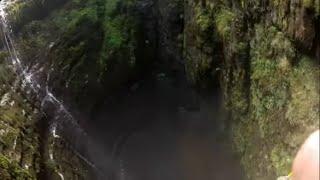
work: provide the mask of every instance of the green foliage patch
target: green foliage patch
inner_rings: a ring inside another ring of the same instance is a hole
[[[236,17],[236,14],[232,11],[230,9],[222,8],[215,16],[215,23],[218,34],[224,38],[225,40],[229,40],[231,36],[232,23],[233,23]]]
[[[319,76],[319,68],[307,57],[298,55],[292,41],[282,32],[275,27],[270,26],[256,25],[254,37],[250,42],[250,59],[250,107],[248,112],[244,116],[239,110],[235,112],[240,120],[233,128],[235,144],[242,156],[242,162],[251,179],[262,177],[270,177],[285,175],[289,173],[291,168],[294,155],[307,134],[318,128],[319,124],[319,84],[317,80]],[[237,107],[238,99],[234,96],[230,96],[234,98],[232,101],[232,107]],[[238,89],[239,93],[244,89]]]
[[[32,178],[32,177],[27,170],[20,167],[16,161],[11,161],[6,157],[0,154],[0,175],[1,179],[5,180],[9,180],[13,179],[18,180],[31,180],[36,178]]]

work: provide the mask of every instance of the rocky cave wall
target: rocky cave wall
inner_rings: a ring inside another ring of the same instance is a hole
[[[319,127],[319,7],[319,1],[218,1],[211,0],[193,1],[185,1],[185,46],[186,68],[191,81],[195,84],[207,83],[208,74],[219,75],[221,86],[225,95],[226,105],[232,114],[232,135],[234,142],[234,147],[239,153],[249,179],[275,179],[276,176],[285,175],[290,171],[292,161],[297,149],[309,133]]]
[[[70,106],[79,111],[72,112],[82,117],[87,116],[102,103],[100,100],[144,76],[157,64],[163,64],[174,71],[184,71],[191,85],[198,89],[205,89],[209,91],[213,87],[220,87],[224,93],[226,106],[231,114],[231,135],[234,141],[234,150],[238,152],[249,179],[273,179],[277,176],[289,174],[292,159],[303,139],[319,126],[319,21],[320,5],[319,0],[261,0],[257,1],[203,0],[176,0],[172,1],[140,0],[78,0],[60,1],[53,5],[48,1],[18,1],[11,12],[16,41],[25,64],[28,68],[45,72],[37,78],[46,83]],[[27,14],[23,12],[38,12],[38,9],[46,9],[46,12]],[[22,122],[27,118],[22,118]]]
[[[0,81],[1,85],[0,92],[0,178],[4,180],[9,180],[14,179],[18,180],[35,179],[60,179],[58,172],[63,174],[66,179],[87,179],[91,177],[91,171],[87,164],[73,152],[63,139],[54,139],[49,132],[48,119],[40,112],[39,107],[34,104],[22,88],[22,82],[13,71],[12,65],[8,64],[7,54],[1,51],[0,68]],[[52,154],[53,159],[49,158]]]

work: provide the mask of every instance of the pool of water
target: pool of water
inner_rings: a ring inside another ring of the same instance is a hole
[[[239,161],[230,148],[231,144],[227,134],[227,114],[222,107],[221,95],[217,92],[210,96],[200,96],[190,88],[184,85],[172,85],[171,82],[161,81],[154,84],[148,85],[143,85],[131,92],[106,102],[105,108],[101,108],[97,113],[94,122],[91,124],[89,133],[102,150],[96,151],[92,150],[91,154],[91,158],[99,168],[109,176],[100,178],[102,179],[108,178],[114,180],[215,180],[242,179],[243,176]]]

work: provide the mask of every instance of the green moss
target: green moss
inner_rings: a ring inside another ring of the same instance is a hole
[[[0,141],[1,145],[5,146],[4,147],[4,150],[9,149],[11,149],[13,145],[15,140],[17,140],[17,139],[19,135],[18,133],[20,132],[16,130],[16,129],[5,126],[2,127],[5,128],[7,133],[5,133],[0,137]]]
[[[232,11],[229,9],[223,8],[216,14],[215,15],[215,23],[217,31],[221,37],[222,36],[225,40],[228,40],[231,36],[232,27],[232,23],[235,19],[236,18],[236,14]]]
[[[1,51],[0,54],[0,64],[4,63],[2,62],[5,61],[6,59],[9,55],[9,53],[7,52]]]
[[[316,13],[316,16],[319,16],[320,14],[320,1],[315,1],[315,5],[314,5]]]
[[[14,3],[10,3],[10,6],[7,6],[7,11],[9,15],[9,18],[12,24],[13,29],[14,31],[18,30],[35,19],[39,19],[39,17],[46,17],[53,10],[62,5],[65,1],[41,1],[41,2],[37,0],[26,1],[22,1],[18,0],[20,1],[15,1]],[[44,12],[43,9],[47,9]]]
[[[106,41],[105,43],[107,44],[108,48],[114,49],[118,49],[122,47],[127,39],[126,34],[127,33],[123,32],[124,24],[121,24],[125,21],[125,17],[118,16],[111,21],[106,22],[105,26],[107,37],[106,36]]]
[[[36,121],[29,115],[33,111],[30,106],[19,93],[17,89],[12,90],[12,84],[15,80],[15,75],[5,62],[0,62],[0,101],[4,100],[0,107],[0,175],[0,179],[19,179],[23,180],[28,179],[35,179],[36,169],[35,162],[38,156],[37,152],[38,144],[38,136],[34,129]],[[26,164],[29,168],[28,169],[24,168]]]
[[[20,13],[24,10],[23,9],[27,8],[28,5],[29,4],[23,1],[19,1],[18,3],[11,4],[11,6],[7,8],[9,9],[8,13],[9,12],[11,17],[13,17],[13,19],[16,23],[17,22],[21,21],[22,15],[22,13]]]
[[[80,25],[81,24],[90,22],[89,23],[91,24],[96,22],[97,21],[97,17],[96,10],[94,8],[90,7],[79,10],[74,10],[70,12],[70,16],[71,22],[68,23],[69,28],[73,29],[73,27],[76,27]]]
[[[280,118],[279,116],[285,112],[285,108],[288,98],[288,93],[289,83],[287,77],[290,72],[290,62],[294,56],[294,49],[288,40],[284,37],[282,33],[277,31],[272,27],[267,30],[261,29],[263,27],[257,27],[256,35],[257,39],[251,43],[252,47],[251,57],[252,55],[251,66],[252,70],[251,79],[252,84],[251,88],[252,96],[252,104],[254,108],[254,118],[258,120],[258,124],[260,128],[261,137],[269,136],[274,133],[274,128],[270,122],[276,121],[276,118]]]
[[[226,82],[226,83],[228,87],[225,87],[226,91],[229,91],[229,93],[225,95],[228,97],[227,106],[232,109],[233,112],[238,113],[243,115],[249,113],[247,112],[248,108],[248,103],[247,94],[246,90],[245,83],[240,83],[238,82],[243,82],[245,79],[245,74],[246,72],[242,70],[233,70],[232,73],[233,81],[229,80],[227,76],[230,75],[228,71],[227,74],[224,74],[225,80],[229,82]]]
[[[295,125],[299,125],[308,126],[308,124],[314,124],[319,125],[319,105],[320,107],[319,101],[320,97],[319,92],[319,82],[318,80],[320,75],[317,67],[311,59],[305,56],[303,56],[299,61],[297,65],[293,67],[293,72],[290,77],[290,85],[292,90],[290,103],[288,105],[288,110],[286,113],[286,117],[290,123],[290,124]]]
[[[282,176],[288,174],[291,170],[294,154],[289,152],[287,149],[287,148],[276,146],[272,149],[271,154],[271,163],[274,169],[275,167],[277,176]]]
[[[241,103],[241,94],[244,90],[240,88],[236,91],[232,90],[231,95],[233,95],[230,103],[238,123],[233,127],[235,146],[242,155],[242,162],[250,179],[258,179],[268,177],[272,177],[289,174],[292,164],[292,160],[297,150],[303,141],[307,134],[318,128],[319,124],[319,82],[316,80],[319,76],[319,68],[311,62],[314,62],[305,56],[299,57],[294,47],[293,43],[285,34],[274,27],[258,26],[255,26],[255,34],[250,43],[250,70],[250,98],[249,111],[247,114],[243,114],[239,106],[247,103]],[[241,84],[234,83],[233,87],[241,87]]]
[[[204,8],[200,6],[197,6],[196,10],[195,8],[196,18],[196,22],[198,26],[199,26],[201,31],[204,32],[210,31],[210,27],[213,31],[213,26],[214,24],[212,14],[209,10]]]
[[[105,6],[106,6],[103,30],[105,35],[103,41],[101,53],[99,61],[103,71],[107,71],[110,64],[118,63],[122,63],[124,62],[112,62],[112,59],[118,61],[125,56],[128,61],[124,63],[129,65],[130,66],[134,66],[135,62],[134,54],[136,39],[135,41],[136,23],[133,17],[130,17],[130,15],[119,11],[116,6],[120,3],[118,0],[107,0]],[[133,1],[126,1],[121,3],[123,4],[121,5],[129,9],[133,5]]]
[[[312,0],[303,0],[303,6],[309,8],[313,6],[313,2],[315,1]]]
[[[0,178],[6,180],[14,179],[17,180],[27,180],[36,179],[32,177],[26,169],[22,169],[18,164],[18,162],[12,161],[11,161],[6,157],[2,155],[0,155]]]
[[[271,27],[266,31],[257,26],[257,39],[251,43],[252,47],[252,51],[251,53],[252,59],[251,63],[252,73],[251,77],[252,85],[251,89],[252,93],[252,104],[255,109],[254,113],[256,118],[259,119],[259,124],[262,137],[271,133],[273,127],[269,125],[266,121],[272,121],[272,114],[284,112],[284,109],[288,99],[288,93],[289,83],[287,77],[290,72],[291,67],[290,63],[295,56],[294,49],[289,40],[285,38],[281,32],[276,31],[276,29]]]

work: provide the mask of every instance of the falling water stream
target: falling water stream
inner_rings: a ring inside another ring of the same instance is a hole
[[[81,138],[83,142],[88,138],[86,133],[78,124],[71,113],[67,109],[63,103],[50,91],[48,85],[48,81],[44,84],[40,84],[34,76],[33,72],[27,70],[27,68],[23,66],[23,64],[19,58],[19,54],[16,48],[15,49],[14,41],[11,35],[12,31],[9,25],[7,18],[8,14],[7,15],[6,8],[16,2],[8,0],[2,0],[0,3],[0,11],[1,31],[3,39],[3,42],[10,56],[9,56],[8,60],[10,60],[15,72],[18,74],[22,82],[22,88],[29,94],[35,93],[36,97],[36,100],[41,102],[41,108],[45,108],[48,104],[52,105],[55,112],[49,112],[55,115],[55,117],[50,126],[50,133],[54,140],[60,138],[58,130],[62,132],[65,128],[72,129],[72,134],[67,134],[74,137],[63,137],[71,141],[76,138]],[[88,159],[79,152],[78,152],[76,147],[72,148],[75,144],[71,144],[71,149],[74,153],[76,155],[92,168],[96,169],[95,165]],[[49,158],[54,162],[54,145],[55,141],[53,141],[49,148]],[[64,180],[63,174],[56,169],[56,172],[62,180]],[[50,79],[48,74],[47,80]]]

